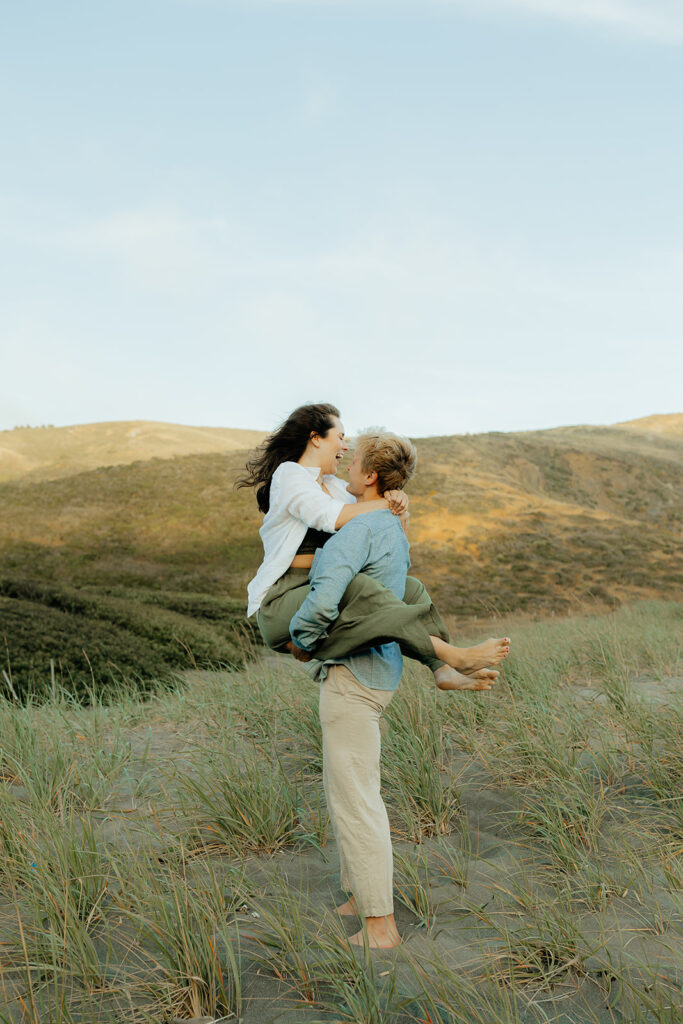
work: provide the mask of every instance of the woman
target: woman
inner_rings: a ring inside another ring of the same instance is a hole
[[[400,516],[407,508],[407,496],[400,490],[386,492],[382,499],[357,504],[335,474],[348,447],[338,409],[330,404],[302,405],[257,450],[236,486],[256,486],[257,503],[266,516],[260,533],[264,546],[264,561],[249,586],[248,616],[255,614],[265,643],[275,650],[292,651],[288,625],[308,594],[308,577],[316,549],[354,517],[385,508]],[[340,604],[340,615],[315,651],[315,658],[323,660],[342,657],[362,648],[396,641],[404,653],[430,666],[440,689],[489,689],[498,674],[489,668],[503,660],[509,650],[509,639],[491,639],[472,648],[459,648],[449,643],[449,634],[422,583],[409,576],[403,601],[362,572],[351,581]]]

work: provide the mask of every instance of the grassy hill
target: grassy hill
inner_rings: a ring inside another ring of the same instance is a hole
[[[616,426],[642,431],[650,431],[679,436],[683,436],[683,414],[673,414],[663,415],[659,414],[617,424]]]
[[[447,611],[473,616],[485,608],[497,611],[568,611],[591,599],[614,605],[638,595],[681,594],[683,581],[680,536],[683,508],[683,439],[611,428],[573,427],[547,431],[429,439],[420,445],[421,461],[412,504],[415,573],[428,580],[436,598]]]
[[[259,517],[252,493],[233,490],[233,481],[245,462],[245,451],[225,450],[109,465],[53,479],[36,479],[36,469],[0,486],[0,639],[7,637],[7,655],[17,687],[40,686],[50,675],[50,658],[68,681],[85,688],[95,678],[135,678],[143,682],[181,666],[238,663],[246,584],[260,562]],[[509,612],[568,613],[588,603],[611,607],[637,597],[679,597],[683,592],[683,562],[680,543],[683,514],[683,439],[676,430],[646,426],[574,427],[532,432],[418,439],[419,469],[410,486],[413,572],[425,581],[444,613],[464,619]]]
[[[101,467],[190,454],[215,453],[248,448],[259,443],[265,437],[265,432],[237,429],[197,427],[142,421],[129,421],[78,425],[65,427],[19,428],[0,432],[0,481],[20,478],[29,474],[35,479],[53,479]]]

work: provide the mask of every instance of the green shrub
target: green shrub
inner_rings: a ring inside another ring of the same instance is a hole
[[[51,684],[52,665],[57,683],[79,697],[93,691],[103,691],[126,680],[146,690],[178,670],[215,665],[237,666],[244,660],[239,638],[244,626],[238,602],[197,594],[184,599],[179,594],[144,593],[123,597],[88,589],[68,588],[15,578],[0,580],[0,641],[6,649],[7,669],[13,689],[19,698],[29,693],[42,694]]]

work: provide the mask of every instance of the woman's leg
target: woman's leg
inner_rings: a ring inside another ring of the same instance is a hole
[[[423,583],[416,578],[407,575],[405,590],[403,598],[403,603],[410,606],[423,606],[429,613],[435,626],[434,634],[446,642],[450,642],[449,632],[438,611],[434,605]],[[424,662],[434,674],[446,664],[433,656]],[[401,651],[408,656],[407,651]]]
[[[453,669],[443,689],[490,689],[498,674],[485,668],[504,659],[509,649],[509,639],[490,640],[471,648],[458,648],[451,644],[447,629],[423,585],[412,577],[407,578],[406,592],[411,604],[399,599],[379,582],[365,573],[359,573],[349,584],[339,604],[339,616],[328,628],[328,633],[316,647],[313,656],[320,660],[337,659],[366,648],[392,642],[399,642],[403,654],[428,665],[435,674],[439,686],[437,671],[446,665]],[[465,678],[458,673],[481,673],[475,678]]]
[[[339,603],[339,616],[328,628],[328,635],[316,646],[315,657],[321,660],[340,658],[369,647],[398,641],[404,654],[436,668],[443,663],[436,659],[430,635],[435,635],[447,643],[450,638],[446,628],[423,585],[412,577],[406,587],[408,602],[398,598],[380,582],[365,573],[360,573],[351,580]]]
[[[286,645],[290,642],[289,626],[291,619],[300,608],[309,592],[308,569],[289,569],[268,591],[257,614],[257,622],[265,644],[271,649],[287,653]]]
[[[385,643],[398,642],[404,654],[426,664],[435,674],[437,685],[450,689],[488,689],[495,679],[496,673],[488,673],[485,678],[450,677],[442,684],[437,673],[447,673],[444,662],[456,670],[474,672],[488,664],[494,664],[506,655],[493,647],[503,641],[488,641],[476,648],[460,649],[450,644],[448,631],[422,583],[411,577],[407,577],[405,600],[399,599],[381,583],[365,573],[359,573],[349,584],[340,602],[338,618],[328,626],[328,634],[315,649],[314,656],[318,660],[340,659],[360,650]],[[269,590],[258,614],[257,620],[266,645],[276,650],[286,651],[289,640],[289,623],[308,595],[308,572],[304,569],[290,569]],[[438,658],[434,646],[440,644]]]
[[[366,918],[370,943],[375,946],[393,946],[401,942],[393,918],[393,865],[389,822],[380,791],[380,740],[379,719],[395,691],[373,690],[360,683],[345,665],[332,665],[320,689],[320,714],[323,742],[323,783],[331,821],[339,849],[342,888],[353,893],[359,913]]]
[[[445,663],[435,658],[429,632],[448,642],[449,634],[423,584],[415,578],[407,577],[404,599],[399,599],[380,582],[364,574],[359,574],[351,581],[340,603],[340,616],[328,627],[328,636],[319,647],[321,658],[339,658],[383,642],[399,642],[405,655],[425,662],[434,671]],[[257,620],[264,642],[273,650],[284,650],[290,639],[289,626],[292,618],[300,608],[309,592],[308,571],[304,569],[290,569],[269,589],[258,613]]]

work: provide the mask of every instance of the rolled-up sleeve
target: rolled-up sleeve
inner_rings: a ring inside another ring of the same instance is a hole
[[[303,604],[290,623],[290,634],[295,644],[303,650],[311,651],[326,634],[326,628],[339,616],[339,603],[350,581],[367,563],[370,551],[370,535],[368,529],[356,518],[340,533],[330,539],[319,552],[310,581],[310,591]]]
[[[336,522],[345,503],[325,493],[305,469],[294,463],[285,463],[279,467],[273,477],[271,488],[271,502],[287,508],[289,514],[300,520],[308,527],[334,534],[336,528]]]

